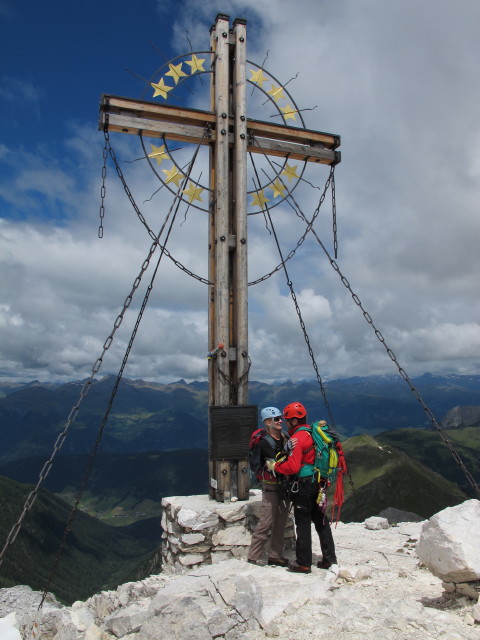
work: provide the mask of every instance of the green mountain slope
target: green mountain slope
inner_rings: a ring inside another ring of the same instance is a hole
[[[344,448],[355,490],[353,494],[347,475],[344,482],[346,499],[341,511],[341,520],[345,522],[361,521],[370,516],[379,514],[382,510],[391,507],[415,513],[424,518],[430,518],[435,512],[462,502],[469,497],[454,484],[396,448],[370,436],[357,436],[344,442]]]
[[[400,429],[393,431],[383,432],[376,436],[378,441],[395,447],[403,451],[411,458],[424,464],[449,480],[455,483],[464,491],[473,497],[472,489],[466,478],[464,473],[455,461],[450,451],[437,431],[421,429]],[[455,429],[448,429],[445,433],[460,456],[469,472],[476,478],[477,483],[480,483],[480,430],[478,426]]]
[[[103,589],[110,589],[126,581],[140,579],[160,568],[158,553],[161,535],[160,520],[156,519],[158,535],[156,541],[150,534],[126,527],[112,527],[79,511],[75,519],[52,584],[49,589],[61,600],[70,603],[78,599],[84,599]],[[42,488],[32,508],[27,515],[15,541],[9,548],[0,567],[0,587],[8,587],[18,584],[28,585],[37,590],[42,590],[46,587],[72,507]],[[13,525],[17,521],[31,487],[0,476],[0,537],[2,548]]]
[[[104,518],[109,516],[135,518],[150,516],[161,516],[161,497],[176,495],[204,494],[208,492],[208,452],[204,450],[179,450],[166,452],[152,452],[140,454],[97,454],[80,506],[91,515]],[[88,456],[58,456],[55,461],[45,482],[45,487],[69,502],[74,502],[88,460]],[[11,462],[0,467],[0,474],[20,482],[36,484],[45,461],[42,457]]]

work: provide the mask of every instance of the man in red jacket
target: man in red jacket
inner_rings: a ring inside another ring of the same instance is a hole
[[[311,573],[312,551],[311,525],[312,521],[318,534],[323,557],[316,565],[320,568],[327,568],[337,563],[334,541],[328,520],[324,513],[317,503],[317,498],[319,491],[319,480],[318,475],[314,473],[315,450],[312,435],[304,428],[311,429],[307,423],[306,411],[303,405],[297,401],[286,406],[283,412],[289,431],[289,436],[298,439],[291,455],[273,466],[274,472],[296,477],[292,487],[291,497],[294,507],[294,514],[296,530],[296,561],[289,565],[289,571],[301,573]]]

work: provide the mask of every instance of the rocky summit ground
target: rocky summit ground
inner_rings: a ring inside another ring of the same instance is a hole
[[[293,574],[280,567],[255,566],[238,559],[231,559],[217,564],[200,566],[184,575],[163,573],[140,582],[121,586],[114,592],[103,592],[82,603],[58,610],[49,603],[44,625],[39,627],[41,640],[158,640],[208,640],[214,638],[229,640],[264,640],[271,637],[280,640],[311,640],[315,638],[338,638],[345,640],[480,640],[480,624],[475,621],[479,605],[468,597],[445,593],[441,581],[420,565],[414,549],[423,523],[404,523],[386,529],[370,530],[362,523],[340,524],[334,531],[339,565],[327,571],[314,567],[310,575]],[[17,623],[20,628],[31,620],[32,598],[21,601],[10,589],[0,590],[0,615],[13,619],[12,611],[16,611]],[[319,556],[318,542],[314,547],[315,559]],[[23,638],[30,638],[23,626]]]
[[[262,631],[251,632],[245,635],[245,640],[263,640],[267,637],[274,637],[280,640],[310,640],[314,638],[340,638],[344,640],[445,640],[480,640],[480,626],[474,619],[474,600],[445,593],[441,581],[420,565],[415,553],[415,546],[423,523],[405,523],[385,529],[367,530],[363,523],[338,524],[334,532],[339,563],[338,572],[315,570],[319,575],[327,573],[326,580],[330,582],[330,589],[321,597],[291,604]],[[319,553],[318,540],[313,549]]]

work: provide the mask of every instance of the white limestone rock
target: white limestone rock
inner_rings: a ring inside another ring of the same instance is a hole
[[[245,546],[250,545],[251,539],[251,534],[246,530],[244,526],[234,526],[218,531],[212,536],[212,542],[215,547],[222,546],[234,546],[243,545]]]
[[[388,529],[390,525],[386,518],[375,516],[373,516],[368,518],[364,521],[366,529],[373,530]]]
[[[467,582],[480,579],[480,500],[468,500],[463,503],[454,507],[447,508],[432,517],[424,524],[420,538],[416,546],[416,552],[419,559],[433,574],[445,582]]]
[[[204,511],[198,512],[191,509],[187,509],[181,508],[177,515],[177,522],[182,527],[190,529],[193,531],[199,531],[210,527],[217,526],[219,521],[217,514],[210,511]]]
[[[22,640],[19,630],[17,626],[16,616],[15,612],[13,612],[4,617],[0,618],[0,636],[1,640]]]
[[[121,638],[128,634],[139,631],[146,617],[150,604],[150,598],[143,598],[125,607],[120,608],[106,618],[104,624],[107,631],[111,633],[117,638]]]
[[[205,557],[201,554],[186,554],[179,557],[179,562],[184,566],[190,566],[198,564],[204,561]]]
[[[472,611],[472,615],[476,623],[480,623],[480,602],[474,606]]]
[[[203,534],[199,533],[186,533],[188,534],[183,534],[181,537],[182,542],[187,545],[194,545],[204,541],[205,540],[205,536]]]

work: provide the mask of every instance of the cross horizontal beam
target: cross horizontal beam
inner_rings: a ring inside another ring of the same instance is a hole
[[[214,112],[197,110],[123,98],[117,96],[103,95],[100,107],[99,129],[136,135],[142,134],[151,137],[163,137],[167,139],[208,145],[214,143],[218,134],[216,126],[217,119]],[[341,161],[341,153],[336,150],[340,144],[340,136],[332,134],[249,119],[247,119],[247,151],[305,161],[334,165]],[[220,130],[220,135],[227,135],[230,145],[234,145],[234,119],[225,116],[225,129]]]

